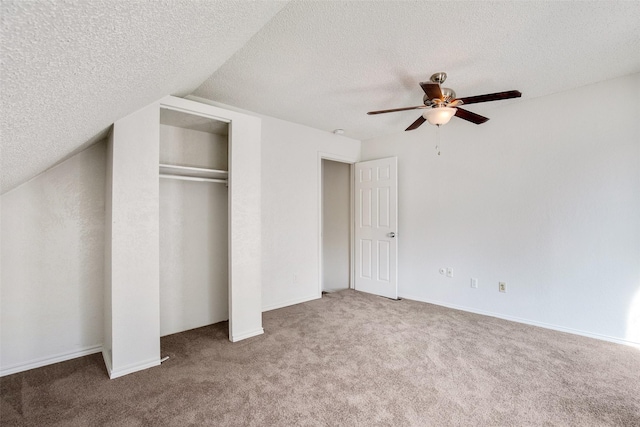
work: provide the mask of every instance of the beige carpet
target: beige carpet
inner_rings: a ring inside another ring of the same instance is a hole
[[[226,339],[227,324],[222,323],[162,338],[162,354],[171,358],[161,366],[109,381],[99,354],[1,378],[1,426],[189,426],[211,425],[266,426],[520,426],[545,425],[570,426],[640,426],[640,353],[638,349],[406,300],[394,301],[352,291],[341,291],[315,301],[264,313],[265,335],[233,344]]]

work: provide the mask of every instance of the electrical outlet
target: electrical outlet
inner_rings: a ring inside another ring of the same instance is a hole
[[[499,282],[499,292],[506,293],[507,291],[507,286],[506,282]]]
[[[441,268],[437,271],[439,271],[439,274],[444,275],[446,274],[446,270],[445,268]]]
[[[471,278],[471,288],[478,288],[478,279],[476,278]]]
[[[446,276],[452,278],[453,276],[453,268],[448,267],[446,270]]]

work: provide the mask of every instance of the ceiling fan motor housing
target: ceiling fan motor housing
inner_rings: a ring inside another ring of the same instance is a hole
[[[449,88],[441,88],[442,96],[441,98],[437,98],[429,99],[428,95],[425,94],[423,97],[423,101],[426,106],[446,106],[446,104],[456,99],[456,92]]]
[[[445,102],[449,102],[456,98],[456,92],[449,88],[441,88],[442,94],[442,98]]]

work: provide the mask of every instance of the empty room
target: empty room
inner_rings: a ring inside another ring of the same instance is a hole
[[[640,426],[640,1],[239,1],[1,0],[0,79],[0,425],[10,426]]]

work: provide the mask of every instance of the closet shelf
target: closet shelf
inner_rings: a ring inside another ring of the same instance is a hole
[[[159,170],[161,177],[174,177],[179,179],[179,177],[208,179],[225,180],[228,178],[228,171],[212,169],[193,167],[164,164],[159,164]]]

